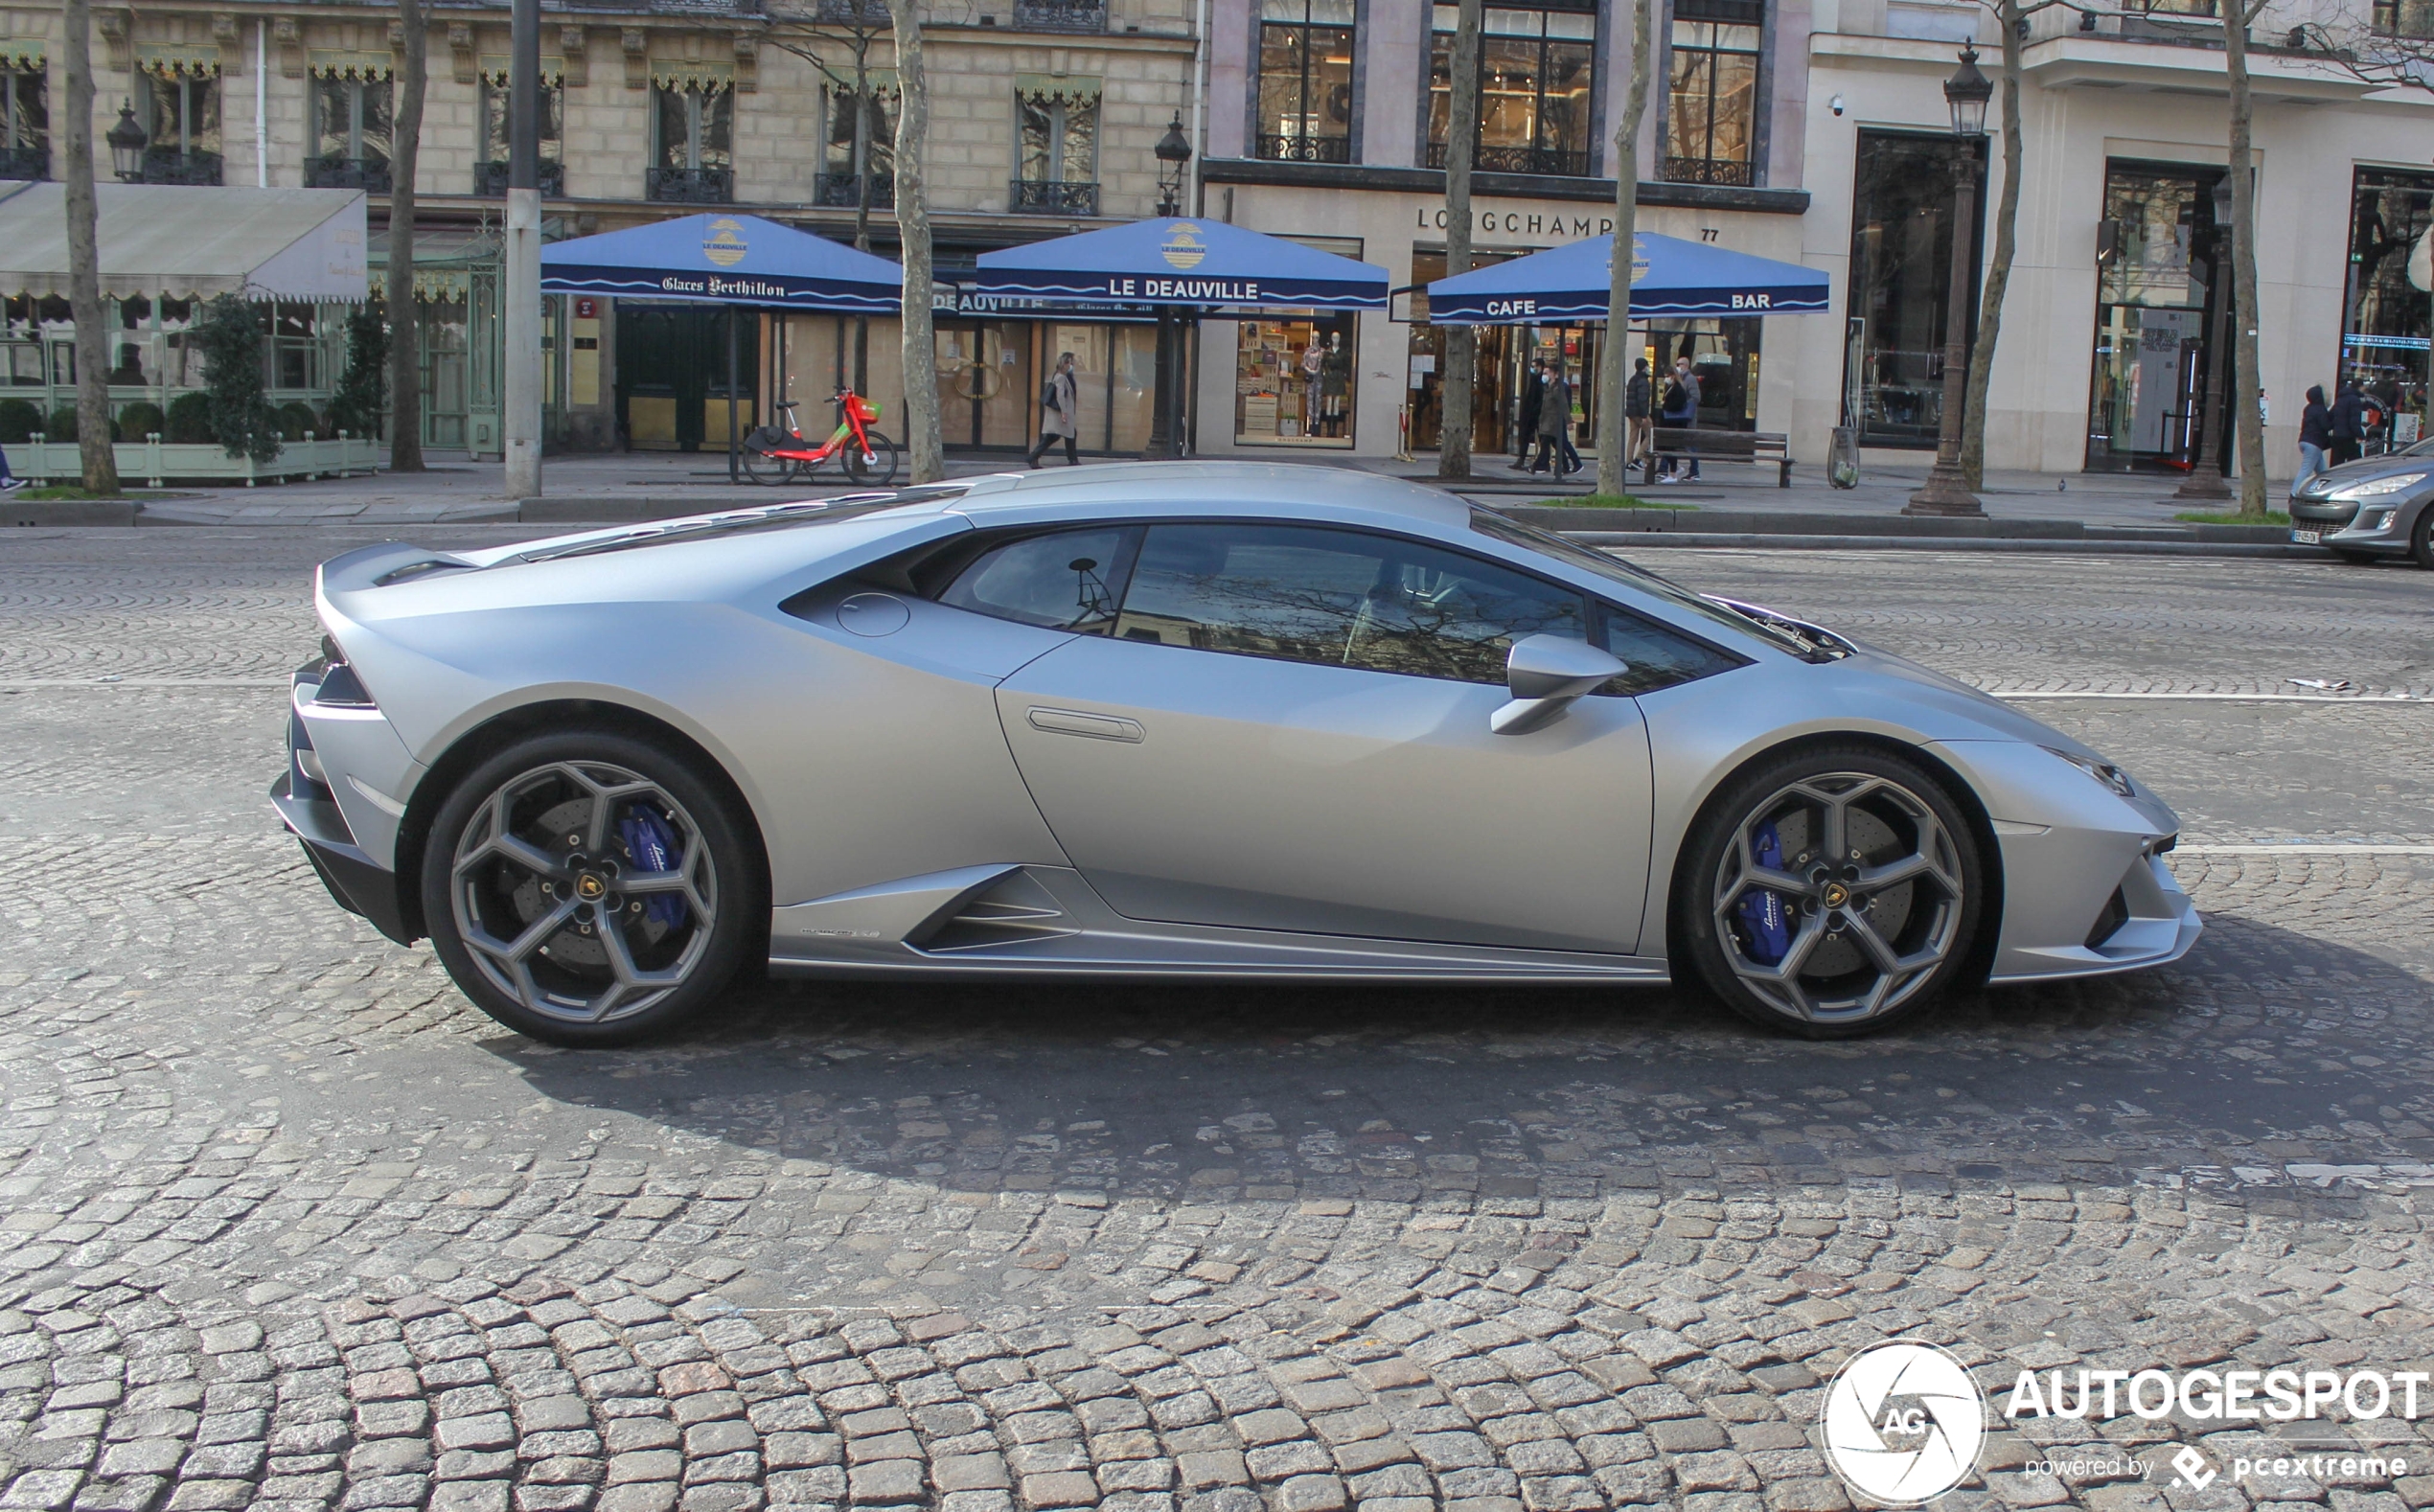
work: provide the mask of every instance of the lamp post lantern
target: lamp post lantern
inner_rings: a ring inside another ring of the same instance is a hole
[[[104,139],[111,152],[114,170],[122,182],[135,182],[141,179],[149,136],[133,116],[130,101],[124,101],[119,121],[106,131]]]
[[[1182,414],[1185,355],[1188,349],[1185,312],[1163,306],[1159,310],[1152,425],[1145,455],[1151,457],[1181,457],[1185,451],[1185,424]],[[1186,169],[1193,153],[1178,111],[1166,131],[1152,148],[1159,164],[1159,218],[1175,218],[1186,213],[1182,201]]]
[[[2231,411],[2226,389],[2233,201],[2232,180],[2227,172],[2217,180],[2212,195],[2213,224],[2210,240],[2209,291],[2214,309],[2206,339],[2207,364],[2204,407],[2199,417],[2200,444],[2192,470],[2174,496],[2181,499],[2222,500],[2233,496],[2222,468]]]
[[[1954,210],[1938,454],[1926,485],[1914,494],[1902,512],[1906,515],[1984,516],[1983,505],[1965,485],[1960,466],[1961,433],[1965,396],[1968,324],[1966,304],[1972,284],[1978,142],[1982,139],[1993,85],[1977,67],[1974,47],[1963,46],[1960,67],[1944,85],[1957,149],[1953,156]]]

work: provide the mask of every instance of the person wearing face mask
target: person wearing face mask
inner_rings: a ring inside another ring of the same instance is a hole
[[[1699,401],[1699,384],[1688,356],[1676,356],[1672,373],[1665,391],[1659,424],[1666,428],[1692,431],[1696,428]],[[1657,478],[1659,483],[1698,480],[1701,467],[1696,454],[1686,457],[1688,470],[1676,472],[1674,464],[1669,463]]]

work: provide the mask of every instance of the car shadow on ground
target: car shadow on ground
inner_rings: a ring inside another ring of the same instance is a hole
[[[2413,1032],[2396,1045],[2391,1016],[2427,1001],[2421,978],[2365,952],[2245,919],[2223,918],[2181,965],[2125,978],[1985,991],[1908,1028],[1869,1040],[1813,1042],[1747,1027],[1688,992],[1528,988],[1342,987],[1251,983],[772,984],[740,988],[718,1019],[678,1040],[620,1050],[567,1052],[503,1036],[485,1042],[539,1093],[564,1106],[609,1108],[746,1149],[955,1189],[1064,1191],[1182,1202],[1239,1197],[1576,1196],[1698,1176],[1799,1183],[1874,1176],[1931,1181],[1946,1176],[2127,1182],[2134,1173],[2227,1166],[2284,1137],[2331,1144],[2364,1161],[2424,1158],[2428,1066]]]

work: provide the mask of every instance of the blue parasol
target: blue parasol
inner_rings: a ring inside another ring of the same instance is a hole
[[[806,310],[885,313],[900,309],[903,273],[897,263],[761,218],[738,214],[702,214],[557,242],[543,248],[542,291],[778,307]]]
[[[978,255],[977,273],[957,278],[963,289],[976,294],[1109,303],[1223,308],[1387,309],[1390,279],[1380,267],[1216,220],[1162,218]]]
[[[1777,313],[1821,313],[1828,310],[1828,275],[1803,266],[1652,233],[1636,236],[1629,313],[1633,316],[1745,316]],[[1586,240],[1430,284],[1427,318],[1433,323],[1489,324],[1542,324],[1606,319],[1610,311],[1612,235]]]

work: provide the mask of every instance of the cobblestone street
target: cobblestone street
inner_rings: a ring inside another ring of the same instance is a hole
[[[1901,1336],[1944,1343],[2002,1405],[2020,1369],[2434,1369],[2434,573],[2257,560],[1668,550],[1642,560],[1690,584],[1802,612],[2006,696],[2108,752],[2177,806],[2188,828],[2173,860],[2209,930],[2179,966],[2105,983],[1990,991],[1904,1033],[1841,1044],[1767,1038],[1685,994],[1537,989],[752,985],[700,1034],[630,1051],[561,1052],[506,1033],[461,999],[425,948],[398,949],[333,905],[263,795],[281,766],[285,676],[312,646],[310,563],[376,537],[335,530],[13,532],[0,556],[0,1509],[403,1508],[725,1512],[797,1506],[1542,1512],[1660,1503],[1710,1512],[1826,1512],[1851,1504],[1818,1446],[1822,1386],[1855,1348]],[[2434,1434],[2422,1420],[2030,1419],[1995,1427],[1982,1472],[1940,1506],[2434,1506]],[[2383,1445],[2406,1475],[2172,1478],[2169,1456],[2193,1444],[2216,1467],[2263,1454]],[[2132,1453],[2147,1468],[2056,1478],[2031,1463]],[[503,529],[420,532],[433,545],[510,539]],[[2298,678],[2349,679],[2356,697],[2313,697]]]

